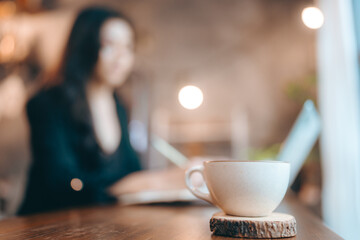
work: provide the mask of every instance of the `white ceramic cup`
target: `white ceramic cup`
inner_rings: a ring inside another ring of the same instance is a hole
[[[186,171],[185,179],[187,187],[195,196],[208,202],[222,209],[226,214],[236,216],[251,217],[266,216],[272,213],[282,200],[287,190],[289,182],[290,164],[286,162],[272,161],[207,161],[202,165],[193,167]],[[209,193],[202,192],[191,184],[191,174],[198,172],[202,174],[209,192]]]

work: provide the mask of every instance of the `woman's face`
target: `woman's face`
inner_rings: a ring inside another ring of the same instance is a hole
[[[101,28],[100,33],[101,48],[100,48],[98,61],[96,67],[96,77],[103,83],[112,87],[116,87],[122,85],[130,72],[134,62],[134,34],[130,25],[125,20],[114,18],[106,21]]]

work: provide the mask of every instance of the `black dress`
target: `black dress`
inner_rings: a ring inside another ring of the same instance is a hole
[[[49,90],[41,92],[29,101],[27,108],[27,112],[30,126],[32,155],[33,161],[30,170],[29,177],[24,200],[18,211],[19,215],[84,205],[113,202],[115,198],[109,195],[106,191],[107,188],[121,178],[132,172],[140,170],[140,164],[138,158],[130,144],[127,126],[126,112],[124,107],[114,94],[118,116],[121,126],[122,135],[120,144],[114,153],[110,155],[104,154],[99,146],[93,148],[90,152],[86,152],[79,142],[81,138],[81,133],[72,119],[69,112],[69,107],[64,106],[57,98],[54,90]],[[90,159],[95,160],[99,163],[95,168],[90,165]],[[71,185],[72,179],[79,179],[76,187]]]

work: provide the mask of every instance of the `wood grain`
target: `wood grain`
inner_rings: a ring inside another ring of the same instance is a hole
[[[135,240],[140,239],[196,239],[200,240],[209,239],[217,240],[224,239],[234,240],[234,238],[219,237],[211,234],[209,227],[209,220],[214,213],[219,211],[218,209],[209,205],[201,204],[194,204],[190,205],[182,204],[154,205],[124,206],[117,205],[103,206],[98,206],[60,211],[40,214],[24,217],[16,217],[0,221],[0,239],[18,240],[29,239],[109,239],[131,239]],[[320,220],[312,214],[304,207],[299,204],[294,197],[288,196],[283,203],[277,210],[279,212],[284,212],[295,216],[297,223],[297,236],[289,239],[302,239],[311,240],[324,239],[333,240],[341,238],[324,226]]]

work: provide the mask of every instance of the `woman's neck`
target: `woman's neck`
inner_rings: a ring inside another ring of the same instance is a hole
[[[113,95],[114,91],[115,90],[111,87],[102,83],[101,82],[96,80],[93,80],[89,82],[86,89],[87,97],[90,99],[98,98],[109,97]]]
[[[113,95],[114,91],[114,88],[108,86],[95,81],[90,81],[86,89],[87,93],[88,102],[93,124],[95,136],[98,143],[100,147],[104,153],[109,154],[113,153],[118,147],[120,143],[121,137],[121,128],[117,112],[115,100]]]

